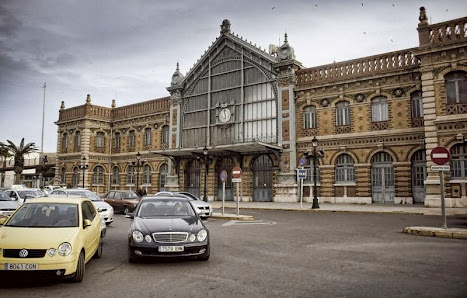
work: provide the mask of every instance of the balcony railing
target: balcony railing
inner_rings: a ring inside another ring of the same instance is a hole
[[[459,43],[467,41],[467,17],[463,18],[457,19],[441,23],[430,25],[430,41],[433,46],[445,45],[450,44]]]
[[[352,60],[336,63],[310,68],[297,71],[297,86],[307,85],[313,83],[337,81],[375,75],[376,74],[384,74],[393,71],[412,69],[416,68],[420,65],[420,61],[415,57],[413,53],[416,48],[415,48],[394,52]]]
[[[446,114],[448,115],[463,114],[467,113],[467,103],[460,103],[456,104],[447,104],[446,107]]]
[[[373,122],[372,125],[372,130],[384,130],[389,129],[389,125],[390,123],[389,121],[385,121],[383,122]]]
[[[340,125],[336,126],[336,134],[345,133],[350,133],[351,131],[351,126],[349,125]]]

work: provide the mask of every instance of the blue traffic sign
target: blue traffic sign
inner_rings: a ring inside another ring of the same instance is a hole
[[[299,179],[306,179],[306,169],[297,169],[297,174]]]
[[[306,163],[306,159],[307,158],[303,157],[299,160],[299,165],[302,166],[304,166]]]

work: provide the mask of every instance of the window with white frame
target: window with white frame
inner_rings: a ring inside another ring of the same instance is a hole
[[[143,170],[143,176],[142,183],[145,184],[151,184],[151,167],[148,165],[144,165]]]
[[[120,174],[120,170],[118,166],[114,166],[112,169],[112,174],[111,183],[114,185],[118,185],[120,180],[119,178]]]
[[[144,133],[145,138],[144,141],[144,145],[151,145],[152,141],[152,132],[151,128],[146,128],[145,131],[145,135]]]
[[[388,121],[389,119],[389,115],[387,98],[385,97],[377,97],[372,100],[371,104],[372,118],[372,122],[379,122]]]
[[[420,91],[416,91],[411,93],[411,114],[412,118],[423,118],[424,115],[423,108],[422,92]]]
[[[306,165],[305,166],[306,174],[306,178],[304,179],[304,183],[307,184],[313,184],[314,182],[314,165],[313,158],[309,157],[308,156],[308,161]],[[319,185],[320,182],[320,178],[319,159],[318,162],[316,164],[316,180]]]
[[[135,184],[135,171],[133,166],[131,165],[129,165],[127,169],[127,184]]]
[[[129,135],[128,146],[131,147],[135,147],[136,140],[135,137],[135,132],[136,131],[133,130],[129,131]]]
[[[167,182],[168,169],[168,165],[165,163],[160,166],[160,171],[159,188],[161,191],[166,189],[165,186],[165,185]]]
[[[352,157],[348,154],[341,154],[336,160],[336,183],[342,183],[355,182],[355,174],[354,161]]]
[[[451,178],[456,179],[467,179],[467,144],[463,143],[465,144],[458,144],[453,146],[450,151],[451,155]]]
[[[350,105],[348,101],[341,101],[336,104],[336,125],[339,126],[350,125]]]
[[[317,126],[317,122],[316,107],[314,106],[306,106],[304,109],[304,127],[305,129],[316,128]]]
[[[461,71],[455,71],[445,75],[445,84],[447,100],[447,104],[467,103],[467,72]]]
[[[93,171],[93,184],[104,184],[104,169],[103,167],[98,165],[98,166],[95,167]]]
[[[105,134],[102,132],[97,132],[96,137],[96,148],[104,148],[105,146]]]
[[[162,127],[162,143],[165,144],[169,143],[169,126],[166,125]]]

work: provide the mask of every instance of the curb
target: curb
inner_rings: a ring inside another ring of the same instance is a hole
[[[239,216],[232,214],[224,214],[224,215],[217,213],[212,213],[211,217],[209,218],[224,219],[232,220],[247,221],[253,221],[254,219],[254,217],[253,216],[245,215],[239,215]]]
[[[409,212],[405,211],[398,211],[400,210],[393,211],[361,210],[340,210],[318,209],[310,209],[312,208],[305,209],[283,208],[274,208],[254,207],[244,207],[240,209],[247,210],[270,210],[284,211],[307,212],[329,212],[352,213],[364,213],[393,214],[400,214],[423,215],[436,215],[434,214],[426,214],[422,211],[413,211]],[[231,207],[225,207],[225,209],[235,209],[237,208]]]
[[[460,239],[467,240],[467,229],[461,229],[457,228],[453,229],[448,229],[432,227],[405,227],[403,230],[404,233],[421,236],[433,237],[446,238]]]

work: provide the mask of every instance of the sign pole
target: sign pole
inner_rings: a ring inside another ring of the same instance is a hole
[[[237,184],[237,216],[239,216],[239,201],[240,197],[239,192],[239,183],[235,183]]]
[[[304,179],[299,179],[300,183],[300,208],[303,209],[303,185]]]
[[[447,229],[446,213],[445,208],[445,203],[444,184],[444,171],[440,171],[440,176],[441,194],[441,206],[442,210],[443,226],[444,229]]]
[[[224,211],[225,197],[225,182],[223,182],[223,191],[222,206],[222,215],[224,215]]]

